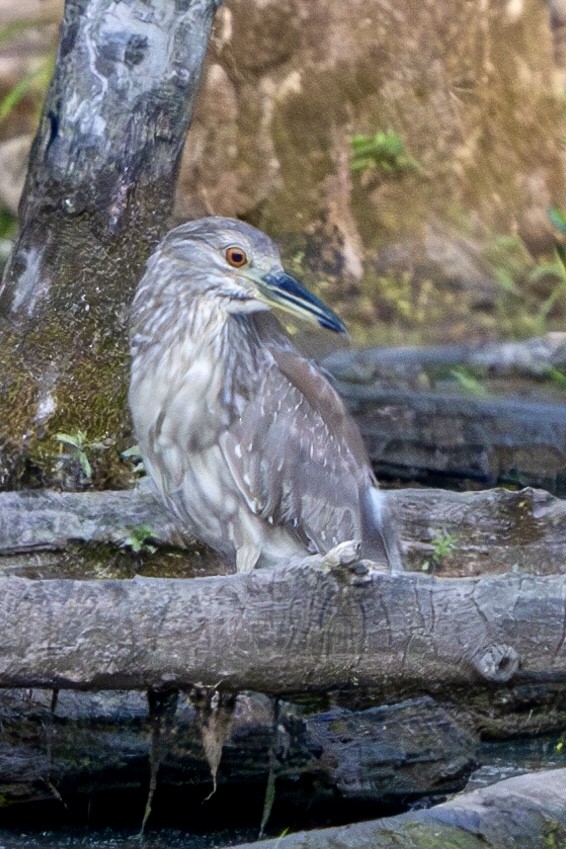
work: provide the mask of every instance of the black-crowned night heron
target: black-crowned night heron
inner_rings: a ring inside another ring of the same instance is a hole
[[[182,224],[165,237],[149,261],[133,302],[131,335],[132,369],[129,401],[143,460],[167,507],[185,528],[243,571],[311,553],[326,553],[339,543],[352,539],[362,542],[362,556],[400,567],[399,547],[389,514],[371,469],[359,431],[333,387],[316,364],[299,352],[269,310],[274,305],[337,332],[346,332],[341,320],[325,305],[284,272],[277,247],[265,234],[237,220],[210,217]]]

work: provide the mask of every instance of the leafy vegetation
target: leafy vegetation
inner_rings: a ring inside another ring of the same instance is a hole
[[[357,134],[352,137],[351,144],[352,153],[350,166],[352,173],[373,171],[377,171],[387,174],[397,174],[407,171],[422,172],[422,167],[416,159],[408,153],[402,137],[393,130],[377,131],[374,135]]]
[[[566,267],[561,256],[561,251],[558,246],[552,258],[536,262],[518,235],[502,235],[494,239],[486,248],[485,256],[494,277],[500,288],[500,295],[496,302],[498,325],[503,335],[522,337],[533,335],[542,335],[549,330],[549,320],[554,313],[566,314]]]
[[[69,446],[71,450],[69,453],[71,459],[77,461],[84,476],[89,482],[92,478],[93,471],[88,452],[106,449],[106,445],[102,442],[88,440],[86,431],[78,430],[71,434],[59,432],[55,435],[55,439],[63,445]]]
[[[156,546],[151,543],[152,538],[152,532],[150,527],[144,524],[131,530],[127,537],[125,537],[121,544],[121,547],[130,549],[134,554],[143,553],[154,554],[157,550]]]
[[[454,379],[460,388],[467,393],[476,397],[485,397],[489,392],[477,377],[468,369],[462,366],[451,369],[450,374]]]
[[[434,572],[437,568],[441,566],[446,559],[454,555],[459,542],[457,535],[442,530],[435,533],[431,541],[433,550],[429,559],[423,562],[421,566],[421,571],[426,572]]]

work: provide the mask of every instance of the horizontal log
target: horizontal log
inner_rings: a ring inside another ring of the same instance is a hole
[[[236,849],[351,849],[380,849],[393,846],[409,846],[413,849],[447,846],[464,846],[476,849],[507,849],[511,846],[520,846],[524,849],[539,849],[544,846],[560,846],[566,833],[566,768],[517,776],[479,790],[459,795],[449,801],[429,809],[410,812],[402,815],[329,829],[298,833],[258,842],[239,844]]]
[[[182,542],[178,530],[159,503],[148,481],[134,489],[121,491],[63,492],[52,490],[24,491],[13,491],[0,493],[0,555],[49,550],[57,550],[67,547],[72,541],[93,542],[110,542],[122,546],[134,530],[144,526],[151,528],[152,538],[158,542],[173,544]]]
[[[449,534],[452,542],[450,556],[433,565],[439,573],[449,568],[451,576],[519,570],[540,574],[562,572],[566,564],[566,501],[557,499],[543,490],[526,489],[521,491],[495,490],[459,493],[436,489],[402,489],[388,493],[404,545],[408,568],[419,569],[434,556],[435,539]],[[216,555],[180,533],[153,495],[150,487],[145,484],[128,491],[85,492],[81,493],[48,491],[0,493],[0,574],[21,574],[25,576],[63,577],[74,574],[75,560],[41,553],[65,549],[72,543],[109,543],[125,548],[140,527],[151,533],[151,542],[187,546],[187,564],[202,574],[217,574],[225,570]],[[172,560],[178,572],[168,570],[167,561],[158,556],[154,573],[165,576],[178,574],[179,558]],[[152,563],[151,551],[143,550],[143,562],[147,567]],[[81,576],[95,575],[85,562]]]
[[[358,421],[378,475],[409,481],[423,481],[430,485],[449,482],[478,481],[487,486],[509,482],[542,487],[560,496],[566,495],[566,423],[563,400],[551,378],[554,374],[561,382],[566,360],[566,334],[550,334],[546,337],[520,342],[385,349],[341,350],[326,357],[322,364],[335,376],[337,387]],[[454,368],[474,369],[480,378],[472,387],[480,396],[464,390],[453,376]],[[541,389],[541,379],[547,377],[546,389]]]
[[[566,650],[563,633],[566,616],[566,576],[503,575],[464,579],[438,579],[421,574],[360,574],[359,564],[325,569],[303,564],[250,573],[190,580],[137,578],[123,581],[30,580],[16,577],[0,578],[0,687],[37,687],[133,689],[188,686],[200,683],[234,691],[253,690],[268,693],[324,692],[330,689],[367,687],[386,694],[466,686],[471,688],[522,682],[566,682]]]
[[[446,378],[448,367],[464,366],[482,372],[488,376],[512,376],[519,375],[538,379],[548,377],[551,369],[566,369],[566,333],[550,333],[543,337],[537,337],[521,341],[497,342],[479,342],[467,344],[435,345],[420,347],[369,348],[363,349],[339,349],[324,357],[323,364],[337,379],[353,383],[369,383],[378,380],[413,380],[420,377],[425,372],[433,377],[440,374]]]
[[[236,698],[217,774],[218,787],[236,791],[243,782],[260,810],[271,765],[275,770],[280,793],[284,793],[286,804],[305,807],[307,793],[314,798],[322,784],[329,798],[377,803],[461,789],[474,766],[477,739],[459,725],[445,708],[426,697],[355,712],[342,708],[305,716],[296,706],[257,695],[241,694]],[[3,732],[0,738],[0,793],[3,808],[42,800],[61,804],[54,796],[53,787],[66,804],[78,796],[111,790],[114,794],[132,789],[147,790],[149,776],[153,725],[145,693],[105,691],[94,694],[62,690],[54,701],[51,691],[0,691],[0,722]],[[212,780],[202,743],[202,716],[188,699],[181,697],[168,727],[162,730],[158,787],[184,786],[197,805],[210,794]]]
[[[438,481],[478,481],[490,487],[500,482],[543,487],[560,496],[566,495],[566,421],[563,404],[501,399],[474,398],[453,393],[425,392],[345,386],[340,382],[338,388],[355,416],[378,474],[405,480]]]

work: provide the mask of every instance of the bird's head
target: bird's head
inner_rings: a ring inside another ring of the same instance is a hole
[[[277,247],[264,233],[249,225],[234,219],[213,216],[188,222],[172,230],[161,243],[159,254],[175,263],[177,286],[185,279],[196,294],[221,298],[227,311],[234,314],[256,312],[276,307],[339,333],[346,333],[346,327],[333,311],[284,271]]]

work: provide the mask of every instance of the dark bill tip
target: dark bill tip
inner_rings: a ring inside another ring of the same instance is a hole
[[[263,292],[272,302],[293,313],[314,320],[322,327],[338,333],[345,334],[349,331],[337,315],[321,300],[302,286],[292,277],[282,271],[269,273],[262,277],[262,281],[265,285]]]

